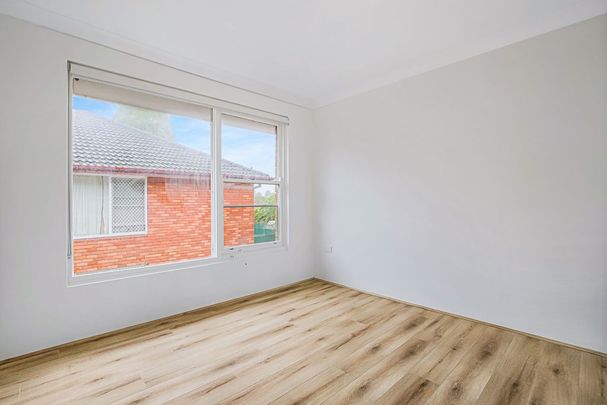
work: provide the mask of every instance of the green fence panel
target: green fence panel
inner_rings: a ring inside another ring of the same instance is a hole
[[[276,239],[276,230],[273,228],[261,223],[254,223],[254,243],[261,243],[275,241]]]

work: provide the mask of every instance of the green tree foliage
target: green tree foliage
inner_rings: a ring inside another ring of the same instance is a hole
[[[255,209],[255,223],[260,223],[267,224],[271,221],[275,222],[276,218],[276,207],[259,207]],[[256,192],[255,195],[255,204],[276,204],[276,194],[272,193],[266,193],[264,196],[262,193]]]
[[[169,114],[140,108],[132,106],[120,105],[113,115],[113,120],[124,125],[141,130],[141,131],[172,141],[174,140],[174,138],[169,120]]]

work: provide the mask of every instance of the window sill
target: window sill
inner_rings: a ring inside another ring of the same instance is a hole
[[[224,257],[231,259],[236,258],[248,255],[255,253],[261,253],[283,247],[285,245],[280,241],[275,242],[266,242],[257,244],[249,245],[243,245],[227,247],[224,247]]]
[[[142,232],[122,233],[104,234],[96,235],[92,235],[74,236],[74,241],[90,240],[99,239],[117,238],[132,237],[136,237],[147,236],[147,230]]]
[[[220,264],[228,263],[234,260],[255,256],[262,254],[271,254],[285,252],[289,249],[282,243],[265,243],[257,245],[240,246],[226,249],[221,257],[211,257],[202,259],[171,263],[109,270],[80,274],[76,275],[73,272],[72,258],[68,259],[68,263],[69,269],[67,283],[67,287],[74,287],[132,278],[152,275],[183,270],[193,270]]]

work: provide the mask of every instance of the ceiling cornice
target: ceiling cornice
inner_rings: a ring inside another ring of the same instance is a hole
[[[177,55],[173,54],[168,51],[143,44],[80,21],[24,1],[10,0],[0,1],[0,13],[50,29],[56,32],[77,38],[133,56],[166,66],[249,92],[305,108],[309,109],[315,107],[315,103],[311,100],[296,95],[268,84],[257,81],[251,78],[236,74]]]
[[[561,13],[545,20],[531,29],[519,30],[515,35],[511,34],[487,40],[482,40],[455,48],[448,53],[437,54],[411,67],[394,71],[389,74],[363,82],[359,86],[344,91],[331,94],[324,94],[322,98],[314,101],[314,108],[319,108],[364,93],[422,74],[487,53],[545,34],[561,29],[565,29],[569,26],[603,15],[607,15],[607,1],[602,8],[593,7],[581,7],[573,8],[567,13]]]
[[[551,15],[530,29],[520,29],[500,36],[469,43],[453,49],[448,52],[427,56],[414,65],[403,69],[397,69],[380,77],[362,81],[359,85],[340,91],[325,93],[314,99],[305,98],[266,83],[174,54],[166,50],[153,47],[130,39],[30,3],[26,0],[0,0],[0,13],[2,13],[77,38],[173,68],[242,90],[305,108],[311,109],[321,107],[363,93],[485,53],[558,29],[604,14],[607,10],[607,4],[599,6],[597,2],[589,2],[584,6],[577,4],[557,14]]]

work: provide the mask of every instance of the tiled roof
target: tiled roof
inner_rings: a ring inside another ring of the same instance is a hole
[[[211,173],[211,162],[210,155],[193,149],[98,116],[88,111],[74,110],[72,118],[73,124],[72,130],[73,146],[73,163],[75,170],[107,171],[113,171],[183,175],[206,174]],[[267,180],[272,179],[269,175],[223,159],[222,166],[224,176],[234,178],[243,178],[257,180]]]

